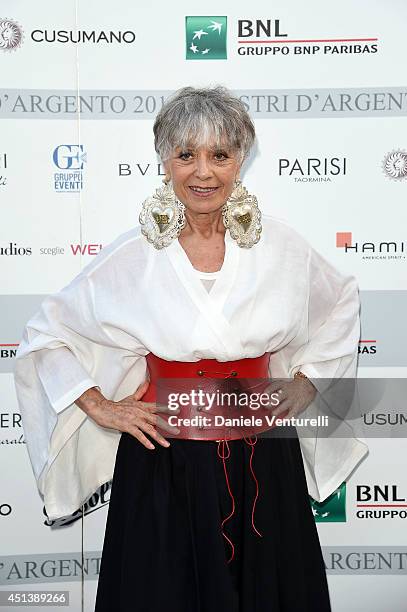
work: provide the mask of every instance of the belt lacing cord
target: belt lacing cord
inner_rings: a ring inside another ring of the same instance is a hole
[[[232,551],[231,556],[227,563],[231,562],[234,557],[234,551],[235,549],[233,543],[223,530],[224,524],[233,516],[235,509],[235,500],[230,486],[228,474],[226,466],[226,461],[230,456],[231,453],[228,442],[225,437],[218,441],[217,455],[222,459],[227,487],[232,501],[232,509],[229,515],[225,518],[223,520],[221,524],[222,535],[227,540],[231,547]],[[259,537],[263,537],[254,524],[254,517],[255,507],[259,492],[259,487],[257,479],[254,472],[252,463],[254,452],[254,447],[257,441],[257,436],[254,434],[254,440],[242,436],[246,444],[251,447],[251,452],[249,465],[251,473],[256,485],[256,493],[252,507],[252,515],[251,517],[252,527],[254,531]],[[225,446],[226,448],[226,454],[225,451]]]
[[[225,439],[219,440],[218,444],[217,453],[219,457],[223,460],[223,464],[226,482],[229,494],[231,498],[232,502],[232,509],[230,514],[222,520],[221,527],[223,537],[227,540],[230,545],[232,549],[232,553],[228,563],[233,559],[234,555],[234,547],[233,543],[223,531],[223,527],[226,521],[230,519],[233,516],[235,508],[235,503],[232,491],[230,485],[226,465],[225,459],[230,458],[230,451],[228,441]],[[225,455],[225,445],[227,450],[227,455]],[[222,450],[220,453],[221,445],[222,443]]]
[[[251,473],[256,485],[256,493],[255,497],[253,501],[252,510],[252,525],[253,529],[259,537],[263,537],[261,533],[257,529],[254,523],[254,518],[255,506],[258,498],[259,492],[259,487],[257,479],[255,475],[252,463],[254,454],[254,448],[257,441],[257,436],[258,435],[254,434],[254,439],[244,437],[245,442],[251,447],[251,452],[249,464]]]
[[[223,437],[218,443],[217,454],[222,459],[227,487],[232,501],[232,509],[229,515],[222,520],[221,527],[223,537],[227,540],[230,545],[232,550],[231,555],[227,563],[231,562],[234,557],[234,553],[235,549],[232,541],[223,531],[224,524],[233,516],[235,509],[235,501],[231,489],[225,460],[229,458],[231,453],[227,439]],[[254,439],[243,437],[246,444],[251,447],[251,453],[249,462],[250,470],[256,486],[256,494],[253,501],[251,521],[253,530],[260,537],[264,537],[257,529],[254,523],[254,517],[255,507],[259,493],[259,487],[257,479],[255,475],[252,463],[254,454],[254,447],[257,441],[257,437],[254,433]],[[221,374],[225,378],[231,378],[237,375],[233,370],[228,373],[215,371],[209,372],[210,371],[201,370],[199,375],[214,374]],[[225,454],[225,446],[226,450],[227,454]]]

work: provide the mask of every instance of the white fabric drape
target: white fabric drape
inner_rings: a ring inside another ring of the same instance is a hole
[[[290,377],[299,369],[315,380],[355,376],[359,335],[359,298],[355,278],[343,276],[321,256],[293,229],[269,216],[264,216],[261,241],[251,249],[240,249],[227,232],[224,264],[208,294],[178,241],[159,251],[147,242],[138,226],[121,235],[103,250],[62,290],[45,298],[39,310],[27,323],[16,355],[14,378],[27,446],[35,477],[49,517],[54,519],[71,514],[102,484],[112,478],[120,432],[98,426],[73,402],[88,388],[97,386],[107,398],[116,401],[132,393],[146,377],[145,355],[151,352],[164,359],[182,361],[214,358],[223,361],[255,357],[271,351],[270,377]],[[350,431],[347,438],[326,439],[318,435],[300,439],[309,492],[314,499],[322,501],[334,491],[368,452],[365,442]]]

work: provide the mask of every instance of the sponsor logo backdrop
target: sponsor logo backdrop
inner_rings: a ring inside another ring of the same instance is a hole
[[[23,327],[47,294],[59,290],[73,278],[90,259],[119,234],[137,223],[141,203],[161,182],[163,171],[153,149],[152,121],[168,94],[184,85],[226,84],[242,98],[255,122],[259,141],[243,172],[244,183],[256,195],[263,210],[287,221],[310,240],[314,247],[343,272],[357,275],[362,297],[362,332],[359,377],[405,377],[407,366],[405,344],[407,221],[407,84],[402,64],[407,7],[401,0],[344,0],[336,7],[320,0],[271,3],[261,0],[250,6],[241,0],[221,6],[212,0],[193,8],[186,1],[146,5],[72,0],[62,3],[3,0],[0,17],[0,203],[1,209],[0,240],[0,458],[0,589],[69,589],[71,610],[93,610],[111,482],[103,485],[74,516],[50,524],[38,496],[27,454],[12,381],[13,360]],[[369,438],[370,455],[325,504],[311,503],[324,552],[334,612],[406,610],[407,538],[405,528],[407,488],[404,439]]]

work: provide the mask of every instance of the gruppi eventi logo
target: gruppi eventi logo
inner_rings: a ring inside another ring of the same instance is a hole
[[[22,45],[24,37],[23,30],[19,23],[13,19],[4,18],[0,18],[0,50],[3,51],[9,52],[17,50]]]
[[[59,172],[54,172],[53,177],[54,188],[56,192],[62,193],[66,192],[77,193],[83,189],[83,183],[84,165],[87,161],[87,155],[82,144],[60,144],[53,151],[52,157],[54,165],[59,169]]]

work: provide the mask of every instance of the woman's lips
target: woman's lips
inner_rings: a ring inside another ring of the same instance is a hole
[[[195,195],[199,197],[204,197],[202,198],[208,197],[215,193],[215,191],[219,188],[217,187],[209,187],[189,186],[189,188],[192,192]]]

